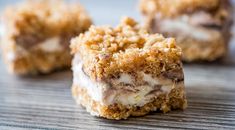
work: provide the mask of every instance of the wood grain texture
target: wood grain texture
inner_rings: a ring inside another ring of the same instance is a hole
[[[70,89],[72,77],[69,71],[55,73],[47,76],[25,77],[17,77],[7,74],[3,68],[1,70],[0,85],[0,128],[9,129],[26,129],[24,128],[33,129],[120,129],[118,128],[127,129],[143,129],[170,128],[174,129],[179,128],[190,129],[194,128],[195,129],[235,129],[235,90],[234,86],[235,82],[233,77],[235,74],[234,66],[221,67],[216,65],[195,65],[185,65],[185,69],[187,93],[189,103],[189,107],[184,111],[176,111],[165,114],[157,113],[157,112],[144,117],[135,118],[131,118],[127,120],[116,121],[93,117],[88,114],[84,109],[79,106],[76,106],[72,99]]]
[[[235,129],[235,42],[233,39],[230,46],[230,51],[227,57],[222,61],[212,63],[192,64],[185,64],[184,67],[185,72],[187,96],[189,107],[184,111],[175,111],[165,114],[155,112],[147,116],[118,121],[104,119],[91,116],[81,107],[76,105],[72,98],[70,89],[72,82],[72,76],[71,71],[58,72],[48,75],[29,77],[19,77],[10,75],[6,72],[5,67],[1,60],[0,63],[0,129],[7,130],[43,129],[63,130],[66,129],[99,129],[101,130],[106,129],[110,130],[123,129],[144,129],[148,130],[153,129]],[[131,0],[123,5],[124,0],[120,1],[123,4],[114,1],[109,2],[106,0],[106,4],[97,3],[98,8],[92,0],[83,0],[82,3],[88,8],[97,23],[104,24],[114,21],[114,19],[105,18],[103,15],[101,20],[99,16],[102,12],[104,7],[109,8],[113,8],[112,12],[106,12],[106,15],[119,14],[118,16],[115,16],[115,22],[123,12],[127,12],[132,16],[137,16],[138,12],[134,11],[130,13],[133,8],[129,8],[129,6],[136,6],[136,0]],[[123,6],[121,11],[112,7],[111,5]],[[2,6],[4,2],[1,1]]]

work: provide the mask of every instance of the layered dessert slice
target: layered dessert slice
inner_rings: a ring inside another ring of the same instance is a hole
[[[173,38],[165,38],[159,34],[149,34],[145,29],[141,27],[131,18],[125,17],[119,25],[114,28],[107,26],[91,26],[87,32],[71,40],[71,47],[74,57],[72,65],[73,75],[72,93],[77,103],[85,107],[87,111],[93,115],[111,119],[125,119],[130,116],[141,116],[153,111],[158,111],[167,112],[174,109],[184,109],[187,105],[185,95],[184,82],[184,78],[181,60],[181,49],[177,47]]]
[[[71,65],[71,61],[72,57],[70,53],[69,45],[71,37],[75,36],[88,29],[91,24],[91,20],[83,8],[80,4],[74,3],[68,4],[61,1],[57,1],[56,4],[51,1],[31,1],[14,6],[6,8],[1,19],[0,29],[1,39],[1,46],[3,54],[3,57],[7,65],[10,72],[21,75],[40,73],[48,73],[54,70],[62,68],[69,68]]]
[[[182,48],[183,55],[182,59],[187,62],[196,61],[212,61],[222,57],[226,54],[229,40],[230,36],[230,31],[232,23],[232,8],[229,0],[165,0],[141,0],[140,5],[141,10],[146,19],[146,24],[149,29],[154,33],[161,33],[165,36],[175,37],[178,45]]]

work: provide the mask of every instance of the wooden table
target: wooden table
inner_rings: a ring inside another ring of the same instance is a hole
[[[0,129],[8,129],[12,130],[25,129],[109,129],[158,129],[162,128],[169,129],[174,129],[178,128],[183,129],[235,129],[235,50],[234,39],[231,44],[230,52],[224,61],[211,63],[195,64],[184,64],[185,69],[186,85],[188,104],[188,108],[184,111],[175,111],[165,114],[155,112],[147,116],[118,121],[102,119],[91,116],[81,107],[76,105],[71,96],[70,87],[72,83],[72,76],[70,71],[57,72],[49,75],[30,77],[18,77],[7,74],[5,67],[0,60]],[[125,1],[109,1],[101,0],[101,3],[95,3],[90,0],[83,0],[82,2],[90,12],[96,23],[101,24],[106,24],[108,23],[115,24],[124,11],[128,13],[127,14],[136,18],[136,19],[140,19],[139,13],[134,10],[135,0],[126,1],[127,4],[119,4]],[[105,8],[113,8],[111,12],[105,10]],[[115,18],[112,14],[112,12],[118,14]],[[111,18],[105,17],[104,15],[110,16]],[[114,6],[106,6],[111,4]],[[120,10],[115,8],[120,8]]]

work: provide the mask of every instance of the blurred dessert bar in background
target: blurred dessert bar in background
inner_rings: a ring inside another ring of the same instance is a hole
[[[232,22],[232,8],[231,4],[229,0],[140,0],[140,8],[142,13],[145,17],[147,27],[149,28],[152,33],[161,33],[165,36],[170,37],[175,37],[178,45],[182,48],[183,54],[182,59],[187,62],[196,61],[212,61],[222,57],[226,54],[229,40],[231,33],[230,33]]]
[[[110,119],[125,119],[130,116],[141,116],[147,114],[152,111],[158,111],[167,112],[174,109],[184,109],[187,105],[185,94],[184,81],[184,77],[181,60],[181,49],[176,46],[175,39],[171,38],[165,38],[159,34],[149,34],[146,29],[141,27],[132,18],[125,17],[119,25],[114,28],[107,26],[91,26],[87,32],[71,40],[71,50],[74,57],[72,65],[73,75],[73,80],[72,93],[77,103],[83,105],[92,115],[104,117]]]
[[[6,8],[1,18],[0,28],[1,40],[1,46],[4,60],[10,72],[16,74],[23,75],[27,74],[48,73],[55,70],[65,68],[69,68],[71,65],[71,61],[72,57],[70,54],[69,44],[72,37],[75,36],[88,29],[91,24],[91,19],[80,4],[76,3],[65,3],[61,1],[54,2],[56,1],[47,1],[30,1]]]

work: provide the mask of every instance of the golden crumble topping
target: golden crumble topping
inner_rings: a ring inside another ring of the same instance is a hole
[[[143,13],[149,15],[154,15],[158,12],[162,14],[164,15],[162,16],[173,16],[181,14],[181,13],[192,12],[199,9],[205,10],[209,10],[208,11],[216,9],[219,5],[220,4],[220,0],[140,0],[140,8]]]
[[[26,38],[31,36],[36,39],[45,39],[52,36],[59,35],[68,35],[71,33],[82,32],[87,29],[88,29],[91,24],[90,18],[81,5],[77,3],[66,4],[62,1],[44,0],[39,1],[29,1],[12,7],[8,7],[4,12],[2,20],[4,24],[8,29],[6,33],[16,40],[19,37],[26,37]]]
[[[143,71],[147,73],[151,73],[157,75],[163,71],[176,68],[181,66],[180,57],[181,59],[181,49],[176,46],[175,39],[171,38],[165,38],[159,34],[150,34],[143,28],[138,25],[133,19],[127,17],[122,19],[121,23],[117,27],[113,28],[108,26],[100,26],[102,27],[91,26],[88,31],[75,38],[71,40],[71,44],[72,54],[78,54],[83,62],[83,67],[85,72],[92,78],[97,80],[106,78],[124,72],[131,73],[134,71]]]

